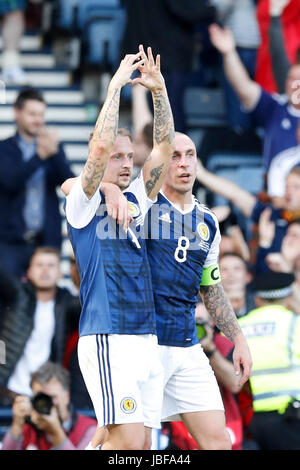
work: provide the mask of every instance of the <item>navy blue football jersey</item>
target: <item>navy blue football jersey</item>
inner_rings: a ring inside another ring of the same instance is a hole
[[[139,176],[124,193],[129,203],[130,210],[133,220],[127,233],[107,213],[104,195],[98,190],[90,200],[84,194],[80,176],[66,199],[66,212],[69,237],[73,248],[81,279],[80,294],[82,309],[79,326],[79,335],[102,334],[156,334],[155,313],[150,269],[148,261],[144,232],[144,219],[150,203],[146,195],[142,176]]]
[[[156,203],[152,206],[147,215],[147,243],[148,259],[150,264],[155,305],[158,342],[163,345],[186,347],[198,343],[195,325],[195,308],[201,283],[210,284],[220,282],[218,266],[218,261],[220,237],[218,222],[213,212],[200,203],[194,198],[194,205],[186,211],[179,210],[160,192]],[[209,280],[203,279],[207,270],[210,274]]]

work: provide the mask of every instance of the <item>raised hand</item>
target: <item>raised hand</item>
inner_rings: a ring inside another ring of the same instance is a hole
[[[127,83],[131,83],[131,77],[134,71],[140,67],[144,65],[145,59],[142,55],[142,51],[140,51],[136,54],[127,54],[121,62],[117,70],[112,78],[110,83],[109,88],[121,88],[127,84]]]
[[[144,63],[138,68],[141,74],[140,76],[130,81],[132,85],[139,83],[148,89],[152,91],[157,91],[163,89],[165,84],[164,79],[161,73],[160,68],[160,55],[157,55],[155,61],[154,60],[151,47],[147,47],[147,56],[142,45],[140,45],[139,50]]]
[[[58,132],[54,129],[46,128],[48,127],[43,127],[40,131],[37,140],[37,152],[40,158],[44,160],[48,159],[54,155],[58,152],[59,142]]]
[[[210,39],[212,43],[218,50],[221,54],[226,54],[231,52],[235,50],[235,43],[234,38],[230,29],[228,28],[222,28],[216,24],[212,24],[209,28]]]
[[[261,214],[259,221],[258,229],[259,233],[259,244],[261,247],[268,248],[271,246],[275,235],[275,224],[271,219],[272,211],[268,206]]]

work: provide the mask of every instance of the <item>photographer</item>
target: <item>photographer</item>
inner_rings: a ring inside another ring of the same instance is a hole
[[[32,400],[27,396],[19,395],[15,398],[12,409],[13,413],[12,425],[4,437],[3,441],[2,450],[83,450],[91,440],[96,430],[96,421],[80,414],[74,410],[70,402],[70,379],[68,371],[57,364],[48,361],[32,375],[31,384],[33,395]]]

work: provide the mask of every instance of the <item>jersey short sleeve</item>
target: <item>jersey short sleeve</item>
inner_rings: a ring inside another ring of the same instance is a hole
[[[66,198],[66,204],[65,208],[66,216],[68,223],[73,227],[77,229],[81,229],[88,225],[93,218],[101,202],[100,185],[99,187],[91,198],[89,199],[84,192],[82,185],[82,179],[80,174],[72,188],[69,194]]]
[[[140,208],[143,218],[146,214],[151,206],[156,202],[157,198],[156,196],[155,200],[151,200],[147,195],[145,188],[143,174],[142,170],[139,174],[124,192],[130,192],[134,194],[137,199],[139,203]]]
[[[218,263],[219,255],[219,249],[221,240],[221,236],[219,228],[219,224],[217,219],[215,215],[213,217],[215,223],[216,229],[215,235],[210,247],[209,251],[207,256],[203,268],[207,268]]]
[[[221,240],[221,236],[219,228],[219,224],[217,219],[214,215],[214,220],[216,227],[216,232],[208,253],[207,257],[203,266],[201,281],[200,285],[213,285],[218,283],[221,281],[219,268],[218,264],[219,258],[219,249]]]

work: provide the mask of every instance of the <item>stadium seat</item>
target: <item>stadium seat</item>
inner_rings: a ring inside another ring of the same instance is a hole
[[[83,30],[89,20],[94,17],[103,14],[108,13],[113,14],[123,9],[119,0],[85,0],[80,2],[79,1],[78,10],[78,25],[81,30]]]
[[[87,46],[87,55],[86,59],[88,64],[93,65],[105,64],[114,68],[116,67],[119,60],[120,48],[120,44],[122,39],[124,28],[124,16],[120,10],[117,14],[96,16],[90,20],[87,24],[84,38]]]
[[[75,26],[76,28],[77,20],[77,9],[79,4],[79,0],[57,0],[55,5],[56,9],[55,20],[55,26],[62,30],[66,31],[71,30]]]
[[[262,191],[264,184],[264,169],[261,155],[253,154],[216,153],[210,156],[206,165],[208,170],[237,184],[238,186],[255,195]],[[251,222],[245,218],[239,210],[235,208],[234,211],[237,217],[239,225],[245,232],[246,236],[250,236]],[[229,204],[228,200],[213,193],[211,206],[225,205]]]
[[[78,11],[78,25],[82,32],[86,52],[84,62],[89,65],[96,66],[106,66],[115,68],[119,60],[120,46],[124,31],[126,19],[126,12],[118,0],[106,0],[99,2],[92,0],[87,0],[79,4]]]
[[[186,87],[184,98],[184,109],[187,128],[202,128],[226,126],[227,124],[227,114],[223,91],[220,89],[214,89],[195,87]]]

